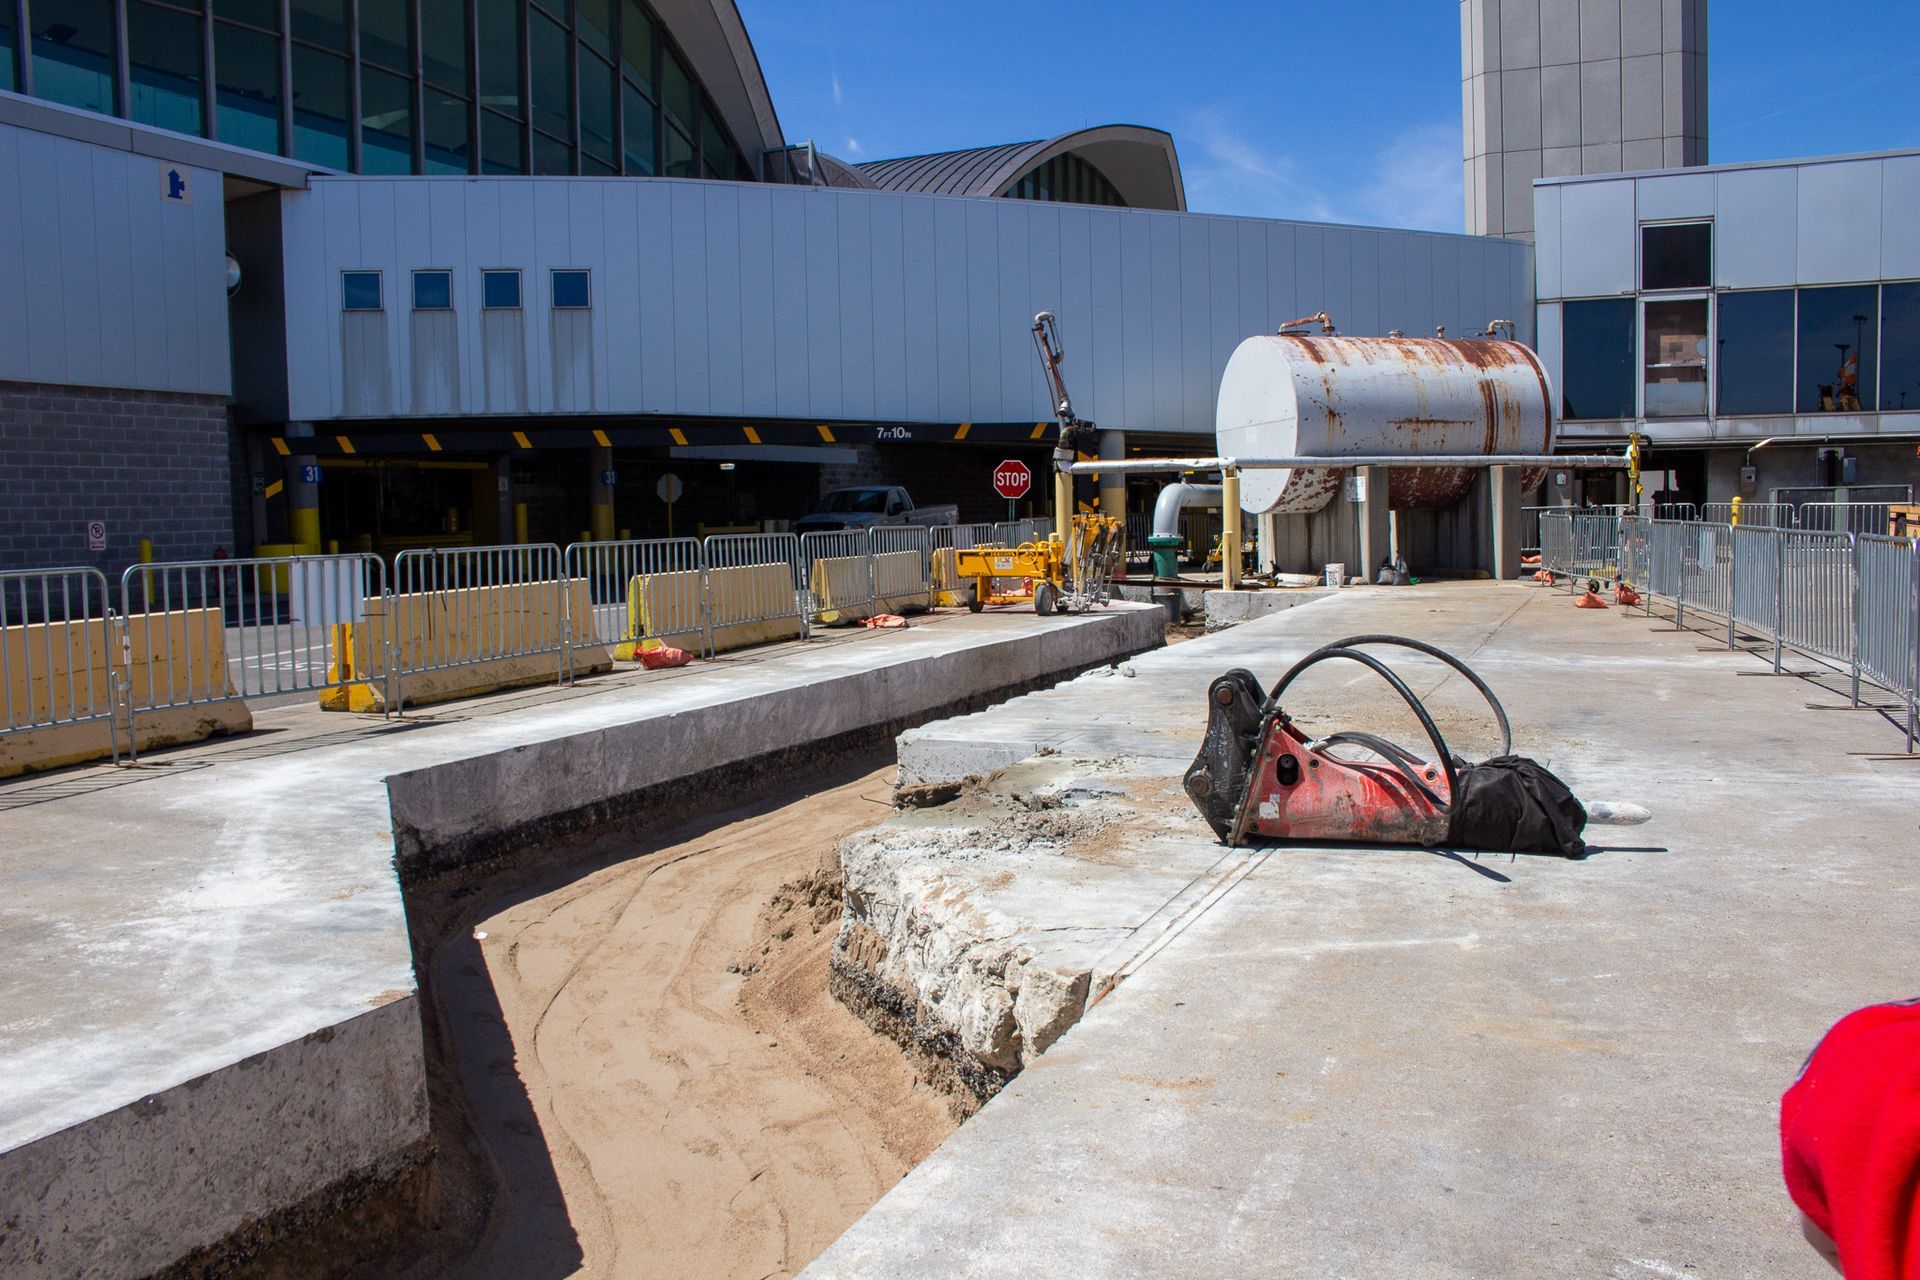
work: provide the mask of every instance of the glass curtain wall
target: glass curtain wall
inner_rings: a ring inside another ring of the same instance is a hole
[[[1716,364],[1716,409],[1722,417],[1789,413],[1793,411],[1794,293],[1790,289],[1722,293],[1717,299]]]
[[[16,89],[23,57],[37,97],[333,168],[368,173],[654,175],[752,181],[757,175],[685,61],[642,0],[285,0],[278,0],[25,0],[25,29],[15,30],[15,0],[0,0],[0,89]]]
[[[1566,301],[1562,307],[1563,344],[1562,417],[1569,420],[1592,419],[1631,419],[1635,417],[1636,304],[1631,298]]]

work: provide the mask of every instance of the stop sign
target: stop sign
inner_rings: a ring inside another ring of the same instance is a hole
[[[1020,498],[1028,492],[1032,483],[1032,474],[1027,464],[1018,460],[1004,460],[994,469],[993,486],[998,495],[1009,500]]]

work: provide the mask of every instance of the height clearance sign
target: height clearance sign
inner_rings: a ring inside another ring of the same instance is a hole
[[[1032,486],[1032,473],[1027,463],[1017,460],[1006,460],[998,464],[994,470],[993,487],[999,496],[1011,501],[1026,495]]]

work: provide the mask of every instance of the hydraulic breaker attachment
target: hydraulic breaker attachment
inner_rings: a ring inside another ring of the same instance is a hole
[[[1220,839],[1228,842],[1241,803],[1246,793],[1261,735],[1265,695],[1253,673],[1237,667],[1214,679],[1208,690],[1208,726],[1198,756],[1184,777],[1184,790]]]

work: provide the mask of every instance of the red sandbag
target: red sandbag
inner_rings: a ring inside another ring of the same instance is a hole
[[[1597,592],[1589,591],[1582,594],[1575,602],[1575,607],[1586,609],[1605,609],[1609,607],[1605,600]]]
[[[685,650],[670,647],[639,650],[635,656],[637,661],[648,670],[683,667],[691,661],[691,657]]]
[[[1620,584],[1615,590],[1615,602],[1622,606],[1635,606],[1642,602],[1641,594],[1624,584]]]
[[[908,622],[905,617],[894,614],[881,614],[862,620],[862,625],[869,628],[896,629],[908,627]]]

